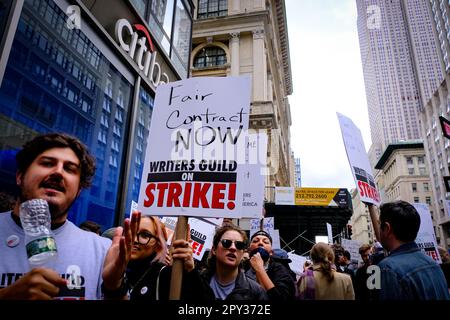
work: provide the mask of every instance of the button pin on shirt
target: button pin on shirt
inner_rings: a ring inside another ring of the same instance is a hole
[[[16,235],[12,234],[14,235],[10,235],[6,240],[6,243],[8,247],[12,248],[17,246],[20,242],[20,238]]]

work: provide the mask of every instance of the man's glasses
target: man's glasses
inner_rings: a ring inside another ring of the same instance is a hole
[[[246,242],[242,241],[235,241],[227,239],[222,239],[220,242],[224,248],[229,249],[233,243],[234,243],[237,250],[242,250],[246,248]]]
[[[157,241],[159,240],[156,236],[150,233],[150,232],[143,231],[138,233],[137,234],[137,242],[142,245],[146,245],[151,241],[149,240],[154,239]]]

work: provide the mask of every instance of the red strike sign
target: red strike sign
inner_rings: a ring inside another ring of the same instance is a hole
[[[235,209],[236,189],[236,183],[187,182],[186,183],[174,182],[152,182],[147,185],[145,192],[144,207],[152,207],[156,201],[156,207],[179,207],[224,209],[225,205],[231,210]]]
[[[378,202],[380,202],[380,196],[378,192],[375,188],[371,186],[367,183],[363,181],[358,181],[358,186],[359,192],[362,197],[367,197],[372,199]]]
[[[200,256],[201,253],[203,249],[204,245],[205,244],[202,244],[193,240],[192,239],[191,245],[193,252],[193,254],[195,254],[199,256]]]

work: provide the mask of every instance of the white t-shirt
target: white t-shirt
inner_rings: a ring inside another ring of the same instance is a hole
[[[60,289],[59,295],[56,299],[85,300],[101,299],[101,292],[102,272],[104,260],[112,240],[99,236],[92,232],[85,231],[77,227],[70,221],[67,220],[62,226],[53,230],[58,253],[58,257],[50,265],[56,272],[69,281],[68,286]],[[0,288],[7,287],[16,281],[24,274],[31,270],[27,257],[24,239],[24,232],[13,220],[10,212],[0,213]]]

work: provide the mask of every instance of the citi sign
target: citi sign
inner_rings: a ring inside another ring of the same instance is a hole
[[[161,70],[161,66],[156,61],[157,52],[154,47],[153,43],[147,30],[143,25],[139,24],[131,25],[129,21],[125,19],[120,19],[116,22],[115,29],[115,37],[121,48],[131,57],[138,67],[151,82],[156,87],[160,84],[171,82],[168,75]],[[138,32],[144,34],[140,38]]]

